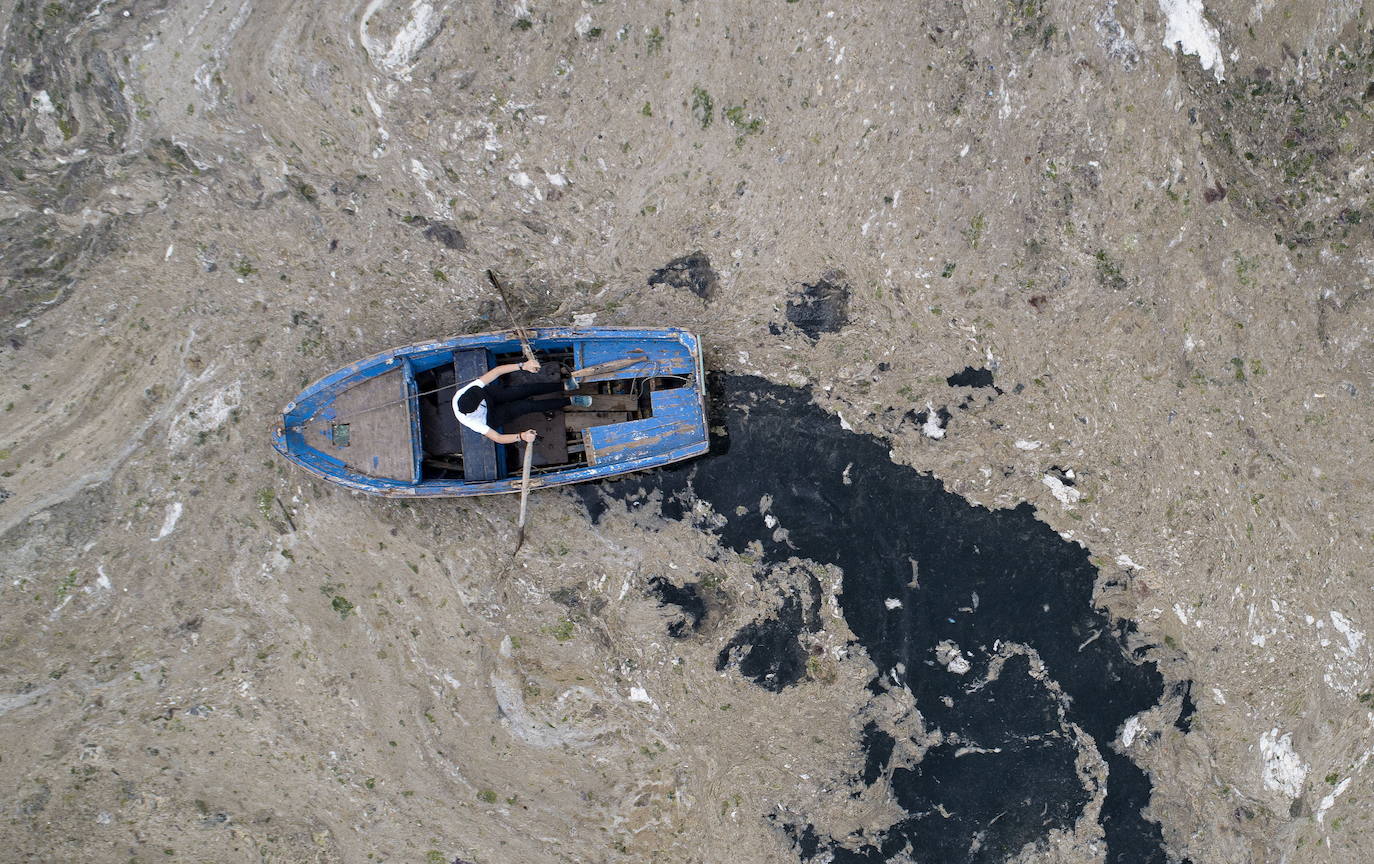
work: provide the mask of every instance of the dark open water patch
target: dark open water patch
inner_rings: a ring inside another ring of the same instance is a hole
[[[802,331],[812,340],[817,340],[822,333],[837,332],[849,323],[849,302],[851,291],[841,271],[828,271],[813,284],[804,284],[788,301],[785,312],[788,322]]]
[[[951,388],[966,388],[970,390],[979,390],[986,389],[992,392],[979,397],[969,391],[957,407],[962,410],[968,410],[976,405],[990,404],[998,396],[1003,395],[1003,390],[994,384],[994,375],[991,369],[966,366],[963,370],[947,377],[946,382]]]
[[[950,376],[946,379],[949,387],[970,387],[975,388],[994,387],[994,374],[990,369],[967,366],[963,370]]]
[[[806,674],[807,653],[799,638],[803,632],[818,632],[822,625],[820,617],[822,588],[813,575],[808,583],[810,602],[804,607],[801,596],[794,590],[786,596],[775,613],[752,622],[741,629],[719,653],[716,666],[718,672],[737,662],[741,674],[764,688],[777,692],[800,681]]]
[[[703,251],[698,250],[671,261],[662,268],[654,270],[647,280],[648,286],[666,285],[676,288],[684,288],[704,300],[711,300],[719,281],[718,276],[712,267],[709,259]]]
[[[674,605],[678,607],[683,616],[670,623],[667,628],[669,635],[675,638],[684,638],[692,632],[699,630],[703,620],[707,614],[706,602],[697,583],[689,583],[679,586],[661,577],[653,577],[649,583],[649,588],[658,597],[660,606]]]
[[[862,749],[865,754],[865,762],[862,780],[864,785],[872,786],[886,769],[891,758],[895,743],[893,736],[879,728],[875,722],[870,721],[863,730],[861,742]]]
[[[1193,682],[1189,680],[1177,685],[1181,692],[1182,698],[1180,712],[1174,723],[1175,727],[1186,734],[1191,731],[1192,718],[1196,711],[1196,704],[1192,697],[1192,690]]]
[[[1111,618],[1091,602],[1098,573],[1082,547],[1063,540],[1024,504],[1011,511],[988,511],[944,490],[939,480],[891,462],[885,443],[846,431],[802,392],[746,376],[714,379],[712,396],[728,434],[714,442],[712,455],[689,464],[579,490],[595,519],[611,499],[639,498],[658,489],[665,518],[693,519],[692,499],[706,502],[728,521],[714,529],[722,545],[739,552],[756,543],[764,551],[760,571],[800,558],[837,566],[844,572],[840,604],[847,623],[877,668],[872,692],[909,687],[926,727],[921,761],[892,764],[894,741],[911,733],[871,723],[856,737],[865,759],[853,791],[884,783],[907,814],[880,833],[829,838],[805,823],[783,827],[804,860],[829,852],[839,864],[913,859],[920,862],[1001,862],[1058,829],[1071,830],[1096,792],[1094,779],[1080,777],[1074,764],[1085,735],[1109,771],[1100,819],[1112,864],[1161,864],[1167,860],[1160,826],[1141,815],[1152,794],[1148,775],[1111,746],[1124,720],[1161,702],[1163,683],[1156,667],[1126,645],[1132,624]],[[735,635],[722,655],[762,686],[779,691],[793,672],[795,635],[808,624],[802,596],[786,596],[774,616],[751,623]],[[786,532],[766,526],[759,500],[771,495],[769,512]],[[759,666],[749,665],[750,651],[761,651]]]

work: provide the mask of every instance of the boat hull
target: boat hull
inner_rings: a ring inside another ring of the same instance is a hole
[[[359,492],[395,498],[459,497],[520,492],[521,484],[518,475],[478,481],[422,478],[419,412],[413,370],[441,362],[454,352],[485,348],[492,356],[520,352],[517,333],[507,330],[423,342],[384,351],[339,369],[309,385],[285,407],[271,437],[274,449],[297,467],[319,478]],[[685,381],[680,388],[665,391],[661,406],[656,398],[652,419],[609,425],[587,439],[587,463],[548,469],[531,477],[529,487],[533,489],[597,480],[662,466],[698,456],[708,451],[704,369],[699,339],[687,331],[674,328],[540,328],[526,331],[535,350],[573,350],[579,369],[633,351],[648,357],[654,374]],[[391,422],[392,444],[368,465],[349,464],[332,454],[349,452],[320,443],[322,432],[349,395],[371,388],[382,394],[389,377],[395,379],[396,416]],[[412,477],[375,476],[383,458],[392,464],[392,474],[403,474],[406,466],[413,465]],[[633,377],[644,372],[631,368],[610,377]]]

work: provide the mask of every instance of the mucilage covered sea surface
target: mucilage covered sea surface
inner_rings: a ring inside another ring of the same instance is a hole
[[[1374,34],[1364,5],[1115,0],[1089,4],[779,0],[623,2],[0,0],[0,790],[0,838],[15,861],[614,862],[1350,862],[1370,858],[1371,608],[1374,334],[1368,165]],[[683,326],[701,335],[714,386],[713,454],[673,469],[580,490],[533,494],[525,546],[513,557],[517,500],[398,502],[351,494],[295,471],[267,446],[279,410],[311,380],[387,347],[509,326],[482,273],[500,272],[522,323]]]

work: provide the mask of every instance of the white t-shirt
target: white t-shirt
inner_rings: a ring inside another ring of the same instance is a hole
[[[452,409],[456,417],[461,424],[483,435],[490,431],[490,427],[486,424],[487,414],[487,406],[485,400],[475,409],[470,413],[464,414],[459,410],[459,400],[465,392],[474,387],[484,387],[483,383],[479,378],[457,390],[452,400]]]

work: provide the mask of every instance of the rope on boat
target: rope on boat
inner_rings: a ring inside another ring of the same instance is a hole
[[[440,392],[449,389],[453,389],[461,385],[454,383],[430,390],[419,392],[415,394],[369,407],[356,410],[331,418],[331,422],[336,422],[341,419],[351,418],[361,414],[407,402],[411,399]],[[295,430],[303,429],[313,416],[302,423],[286,427]]]
[[[430,395],[463,386],[459,383],[450,384],[365,408],[359,409],[331,418],[331,422],[336,422],[366,413],[404,403],[421,396]],[[653,358],[650,375],[632,378],[631,395],[638,395],[640,391],[638,381],[656,378],[668,378],[688,382],[692,379],[687,376],[659,373],[660,360]],[[295,430],[303,430],[313,417],[299,424],[291,425],[284,428]],[[565,364],[559,363],[560,375],[569,371]]]

